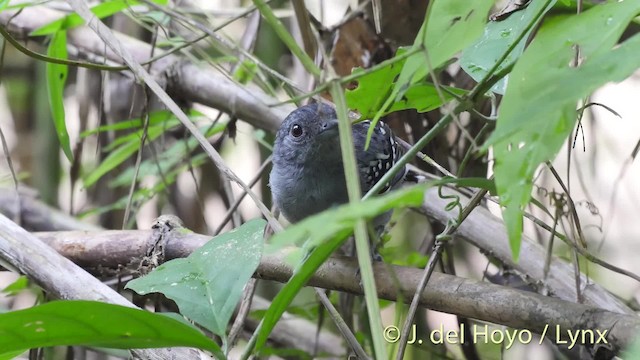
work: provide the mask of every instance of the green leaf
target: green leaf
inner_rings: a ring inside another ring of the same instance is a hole
[[[342,243],[353,230],[355,223],[362,219],[370,219],[393,208],[404,207],[421,206],[424,192],[432,184],[428,183],[395,191],[385,195],[357,203],[343,205],[320,213],[288,227],[285,231],[275,234],[270,241],[267,252],[271,252],[293,244],[303,244],[309,253],[294,253],[290,260],[299,263],[295,270],[293,276],[274,298],[271,305],[265,314],[257,333],[256,349],[260,349],[265,343],[271,331],[294,298],[318,268]]]
[[[7,6],[9,2],[9,0],[0,0],[0,11],[4,10]]]
[[[3,289],[2,292],[9,296],[18,294],[20,292],[25,289],[29,287],[29,281],[27,277],[23,275],[22,275],[15,281]]]
[[[494,0],[479,0],[471,2],[467,0],[435,0],[430,3],[425,20],[413,44],[413,48],[426,48],[429,53],[420,52],[408,58],[403,68],[393,93],[394,97],[401,95],[405,87],[426,77],[430,68],[437,69],[457,53],[473,42],[476,38],[482,34],[482,30],[487,18],[487,14]],[[429,63],[425,60],[428,54]]]
[[[482,34],[482,30],[487,18],[488,12],[494,2],[493,0],[434,0],[429,3],[426,16],[412,47],[411,50],[422,49],[407,59],[403,67],[391,94],[373,118],[374,124],[382,116],[383,112],[389,108],[394,101],[399,101],[410,86],[424,79],[431,69],[436,70],[460,51],[469,45]],[[368,136],[370,137],[374,127],[370,127]]]
[[[486,22],[488,13],[495,0],[477,0],[473,1],[463,0],[435,0],[429,5],[426,23],[422,25],[425,30],[424,38],[417,37],[415,42],[421,42],[427,50],[431,65],[434,69],[439,67],[461,50],[469,45],[482,34],[483,27]],[[423,78],[428,72],[428,67],[424,66],[415,74],[413,78]],[[420,62],[424,63],[423,57]]]
[[[123,306],[91,301],[55,301],[31,308],[0,314],[0,348],[3,354],[33,348],[63,345],[79,345],[126,349],[135,348],[180,347],[195,347],[212,351],[216,356],[224,357],[220,350],[219,346],[193,327],[165,316]]]
[[[495,161],[495,180],[501,203],[504,207],[503,213],[514,257],[518,257],[522,227],[523,210],[531,198],[532,180],[535,171],[541,163],[553,159],[572,130],[576,120],[576,102],[607,82],[623,80],[640,66],[640,36],[636,35],[619,46],[613,48],[628,24],[640,11],[640,1],[624,1],[599,5],[581,14],[545,24],[514,67],[505,95],[502,101],[495,131],[483,147],[494,146]],[[574,45],[579,45],[583,63],[577,68],[570,66],[575,55]]]
[[[414,84],[407,88],[402,97],[392,104],[388,112],[393,112],[408,109],[414,109],[421,113],[433,110],[440,107],[445,103],[453,99],[455,97],[450,93],[461,96],[467,93],[467,91],[453,87],[441,86],[441,94],[439,94],[436,87],[430,83],[423,82]]]
[[[58,139],[63,150],[70,162],[73,162],[73,155],[71,151],[69,136],[66,127],[64,105],[64,91],[68,70],[67,65],[46,62],[46,67],[47,85],[50,105]],[[67,59],[67,51],[66,46],[67,44],[65,31],[58,31],[53,36],[50,44],[48,48],[48,56],[63,59]]]
[[[190,137],[184,142],[177,142],[173,144],[167,149],[157,156],[142,161],[138,170],[137,181],[141,181],[145,176],[152,175],[159,175],[160,179],[169,183],[175,180],[175,176],[171,175],[174,170],[179,168],[181,173],[188,169],[190,166],[194,168],[203,164],[207,154],[199,154],[194,156],[190,156],[191,152],[198,147],[197,140]],[[113,187],[130,185],[136,175],[136,169],[133,167],[128,167],[109,183],[109,187]],[[205,136],[208,137],[222,132],[226,127],[226,122],[220,122],[206,129],[201,129]],[[177,120],[174,117],[172,121],[163,126],[167,130],[178,124]],[[138,142],[140,134],[129,137],[130,142]],[[124,155],[123,161],[128,156]],[[152,135],[156,137],[155,131]],[[100,168],[100,172],[104,171]]]
[[[258,266],[262,253],[264,228],[267,223],[261,219],[255,219],[244,224],[238,228],[218,236],[208,242],[185,259],[174,259],[160,266],[146,276],[129,282],[127,287],[142,295],[154,292],[160,292],[176,302],[182,314],[213,332],[224,339],[228,322],[241,296],[243,288]]]
[[[84,131],[79,135],[83,138],[101,132],[131,129],[142,129],[144,125],[143,119],[137,118],[119,121],[115,123],[101,126],[97,128]],[[165,126],[169,127],[174,126],[179,123],[173,114],[167,110],[160,110],[149,113],[149,125],[152,126],[162,124],[168,124]],[[204,117],[204,114],[196,110],[191,109],[187,114],[190,119],[196,121],[195,117]]]
[[[523,32],[529,27],[527,32],[515,46],[506,59],[497,68],[498,72],[514,63],[524,51],[525,45],[535,26],[528,27],[532,21],[540,20],[555,4],[556,0],[533,1],[523,10],[513,13],[503,21],[490,21],[485,27],[483,36],[472,45],[463,51],[460,61],[460,65],[465,72],[478,82],[485,78],[487,74],[508,49],[512,47]],[[507,76],[493,86],[492,91],[503,95],[506,88]]]
[[[14,359],[23,353],[24,353],[29,349],[24,349],[20,350],[5,352],[0,353],[0,360],[9,360]]]
[[[364,74],[358,78],[358,85],[355,89],[346,91],[346,100],[350,109],[355,109],[361,114],[363,118],[373,118],[386,100],[395,84],[395,80],[404,65],[404,61],[398,61],[375,71],[369,72],[360,68],[355,68],[351,74]],[[426,112],[437,108],[443,105],[443,102],[437,91],[435,86],[431,83],[425,82],[420,82],[408,87],[401,99],[395,102],[387,109],[383,113],[383,115],[393,112],[406,109],[415,109],[419,112]],[[465,90],[449,87],[441,87],[449,91],[442,91],[443,98],[446,102],[454,98],[449,92],[459,95],[466,94]],[[403,51],[398,51],[398,56]]]
[[[48,35],[63,30],[68,30],[84,24],[84,20],[76,13],[72,13],[38,28],[30,33],[29,36],[37,36]],[[112,0],[110,1],[106,1],[91,8],[91,10],[96,17],[100,19],[114,14],[129,7],[131,3],[124,0]]]
[[[85,187],[90,187],[108,172],[121,164],[136,152],[140,147],[141,137],[136,134],[132,134],[128,139],[130,140],[110,153],[96,169],[88,174],[83,180]],[[162,125],[148,127],[147,132],[147,138],[146,143],[155,139],[167,130],[167,126]]]
[[[248,59],[246,59],[239,63],[236,70],[233,74],[233,78],[241,84],[246,84],[250,82],[255,77],[259,70],[257,64]]]

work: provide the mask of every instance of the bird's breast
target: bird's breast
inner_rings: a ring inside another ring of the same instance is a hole
[[[286,218],[291,222],[295,222],[334,206],[347,202],[348,198],[342,165],[336,166],[326,165],[313,168],[289,166],[285,168],[274,165],[271,175],[270,184],[275,203]]]

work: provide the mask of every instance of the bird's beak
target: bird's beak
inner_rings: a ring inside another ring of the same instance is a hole
[[[333,119],[323,123],[322,127],[320,131],[320,134],[324,134],[328,135],[333,134],[338,132],[338,121],[337,119]]]

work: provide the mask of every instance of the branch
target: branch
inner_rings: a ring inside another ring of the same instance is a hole
[[[572,279],[576,276],[573,267],[556,256],[552,256],[549,273],[545,281],[544,272],[544,260],[546,256],[546,250],[527,236],[522,235],[521,254],[518,264],[513,261],[506,230],[503,222],[484,208],[476,207],[465,221],[461,223],[455,234],[486,252],[488,256],[496,258],[502,263],[526,275],[534,282],[542,283],[547,286],[553,296],[569,301],[576,299],[576,289],[568,279]],[[581,289],[585,303],[607,310],[620,313],[633,314],[631,310],[621,301],[585,275],[580,273],[582,284],[586,284],[585,288]],[[456,211],[445,211],[446,206],[450,201],[439,197],[436,188],[426,191],[423,208],[427,215],[444,224],[450,219],[456,220],[458,215]],[[469,202],[468,198],[459,192],[449,189],[443,189],[444,194],[459,196],[463,207]]]
[[[294,106],[286,105],[277,108],[266,105],[277,102],[257,88],[240,86],[211,68],[204,69],[188,63],[179,61],[177,56],[170,55],[154,63],[156,73],[169,69],[167,73],[169,88],[186,99],[226,111],[258,127],[273,131],[278,128],[280,121]],[[544,250],[527,237],[523,237],[520,263],[513,264],[504,226],[500,220],[484,209],[476,209],[466,221],[461,224],[457,234],[479,248],[536,281],[543,281]],[[19,37],[51,21],[62,14],[39,6],[26,8],[23,12],[11,21],[8,31]],[[571,300],[575,298],[576,291],[565,280],[573,278],[574,271],[564,262],[554,257],[552,261],[550,275],[544,284],[557,296],[563,299]],[[586,303],[616,312],[631,313],[630,309],[617,299],[582,274],[584,284],[588,284],[584,290]],[[85,52],[100,57],[105,51],[104,43],[92,32],[85,28],[76,28],[69,33],[69,44]],[[444,211],[442,205],[447,202],[439,198],[431,191],[426,194],[425,212],[444,224],[455,214]],[[125,49],[130,52],[136,61],[143,62],[150,52],[149,45],[120,34],[116,34]],[[2,11],[0,15],[0,24],[5,26],[15,11]],[[119,57],[107,50],[105,56],[119,64]]]
[[[640,330],[640,318],[557,299],[493,284],[438,273],[434,273],[425,292],[420,295],[420,305],[436,310],[540,333],[545,332],[553,340],[566,340],[567,330],[592,330],[607,331],[608,348],[617,351],[629,345]],[[127,263],[133,258],[142,256],[145,252],[151,231],[125,231],[36,233],[38,237],[65,256],[80,264],[90,264],[95,267],[111,267]],[[383,299],[397,301],[399,291],[404,301],[409,301],[416,290],[422,273],[419,269],[376,263],[374,267],[378,296]],[[309,282],[310,286],[359,294],[363,293],[357,274],[357,263],[355,259],[346,257],[334,257],[323,264]],[[294,269],[285,261],[290,251],[286,249],[276,253],[263,255],[255,277],[284,283],[290,279]],[[166,244],[165,253],[167,258],[185,257],[211,238],[205,235],[171,232]],[[397,284],[393,279],[402,278],[402,288],[398,289]]]
[[[118,232],[111,233],[105,232],[102,228],[82,222],[51,207],[34,198],[26,192],[21,192],[21,219],[27,228],[42,231],[80,230],[81,231],[52,233],[59,235],[67,234],[69,242],[63,237],[57,238],[57,245],[68,253],[77,253],[74,259],[78,265],[90,269],[93,263],[99,263],[101,257],[104,264],[114,268],[132,263],[138,255],[144,254],[148,244],[140,241],[127,242],[129,238],[142,239],[150,239],[153,230],[146,231]],[[269,339],[288,348],[296,348],[311,353],[316,349],[322,353],[339,356],[346,352],[339,337],[323,329],[316,338],[316,325],[305,319],[286,313],[283,318],[287,320],[278,324]],[[13,189],[0,188],[0,213],[13,216],[15,212],[15,198]],[[195,243],[183,247],[176,243],[170,249],[171,258],[187,256],[194,249],[202,245],[210,236]],[[267,301],[258,297],[254,297],[252,303],[252,310],[264,309],[269,306]],[[87,231],[95,231],[108,237],[107,241],[93,241],[87,238]],[[250,330],[254,330],[257,323],[249,317],[244,325]],[[26,273],[32,278],[37,279],[39,274]],[[73,286],[85,287],[85,283],[79,283]],[[99,273],[105,269],[94,269]],[[54,271],[54,275],[62,271]],[[83,298],[79,295],[73,298]],[[125,239],[124,243],[119,241]]]
[[[51,248],[4,216],[0,214],[0,258],[5,260],[24,274],[27,274],[49,294],[54,298],[63,299],[78,299],[93,300],[125,306],[134,307],[129,301],[73,263],[59,254]],[[143,349],[131,350],[134,356],[144,359],[172,359],[209,358],[204,353],[196,349],[182,348],[170,348],[166,349]]]
[[[513,262],[503,222],[484,208],[476,208],[460,226],[456,235],[487,252],[489,256],[497,258],[504,264],[526,275],[534,282],[542,282],[544,278],[544,262],[540,260],[546,257],[546,251],[531,239],[523,235],[521,258],[517,264]],[[51,208],[40,201],[21,195],[22,219],[27,227],[37,230],[95,230],[89,226]],[[100,261],[107,267],[116,267],[123,262],[123,256],[140,253],[134,242],[124,241],[107,247],[101,252],[93,248],[107,246],[101,241],[94,242],[82,233],[78,233],[79,239],[73,241],[80,243],[86,252],[76,254],[67,252],[65,256],[70,256],[73,261],[86,268]],[[575,289],[566,279],[574,278],[574,270],[569,264],[554,256],[551,261],[551,271],[544,283],[555,296],[568,301],[573,301],[576,297]],[[582,275],[581,283],[589,285],[583,290],[585,303],[615,312],[632,314],[634,312],[622,302],[607,291],[584,275]],[[435,190],[428,190],[425,195],[423,211],[445,225],[449,219],[457,219],[457,213],[444,211],[448,201],[440,198]],[[13,218],[15,208],[13,190],[0,190],[0,212]],[[195,248],[203,243],[187,244],[181,247],[177,244],[171,248],[175,253],[168,253],[169,258],[186,257]],[[446,193],[459,195],[462,202],[466,203],[466,196],[449,189],[443,189]],[[133,232],[129,237],[135,238],[138,232]],[[74,236],[75,232],[64,236]]]
[[[245,86],[237,84],[218,71],[210,67],[200,67],[181,60],[181,56],[169,55],[153,62],[150,72],[158,76],[165,76],[168,81],[167,86],[171,93],[178,94],[183,100],[195,102],[221,110],[239,118],[259,128],[274,132],[278,129],[282,119],[296,107],[287,103],[273,108],[268,105],[279,101],[271,97],[255,86]],[[13,18],[17,11],[9,10],[0,12],[0,25],[17,38],[25,38],[28,33],[66,14],[41,6],[26,7],[20,14]],[[102,39],[87,27],[79,27],[69,31],[67,43],[77,50],[78,55],[95,60],[104,59],[116,65],[123,65],[121,58],[107,47]],[[129,53],[138,64],[148,60],[152,50],[149,44],[117,32],[112,31],[122,45],[122,49]]]
[[[30,191],[19,191],[20,207],[17,206],[17,198],[14,190],[9,188],[0,188],[0,212],[11,219],[15,219],[19,216],[24,228],[31,231],[53,231],[78,230],[97,231],[102,229],[98,226],[94,225],[79,220],[47,205],[32,196]],[[16,209],[20,209],[20,214],[16,214]]]

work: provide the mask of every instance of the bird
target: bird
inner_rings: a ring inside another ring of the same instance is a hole
[[[274,204],[290,223],[295,223],[322,211],[349,201],[340,145],[337,114],[333,107],[325,103],[313,103],[295,109],[283,121],[276,135],[273,149],[272,166],[269,181]],[[361,190],[363,194],[367,192],[394,166],[404,153],[396,138],[389,127],[381,121],[374,124],[370,121],[364,121],[352,125],[352,134]],[[383,260],[377,251],[380,238],[391,216],[390,211],[376,217],[372,222],[374,234],[378,239],[372,239],[371,256],[373,260]],[[355,298],[352,294],[338,293],[338,308],[348,327],[353,329],[353,310]],[[404,164],[393,178],[384,186],[380,193],[384,193],[401,185],[408,174],[407,168]],[[340,249],[342,253],[349,256],[355,256],[355,246],[351,240]],[[368,132],[374,126],[369,145],[365,148]]]
[[[312,103],[298,108],[291,112],[282,123],[276,135],[273,150],[273,164],[269,180],[273,202],[287,220],[292,224],[329,208],[349,202],[339,139],[337,114],[333,107],[325,103]],[[363,194],[369,191],[392,167],[405,152],[400,145],[389,127],[381,121],[374,124],[370,121],[363,121],[352,125],[352,132],[361,190]],[[379,193],[386,192],[399,186],[407,174],[407,169],[404,165]],[[365,149],[368,131],[374,125],[369,147]],[[386,223],[390,219],[389,215],[380,217],[382,223]],[[374,224],[378,227],[383,224]]]

